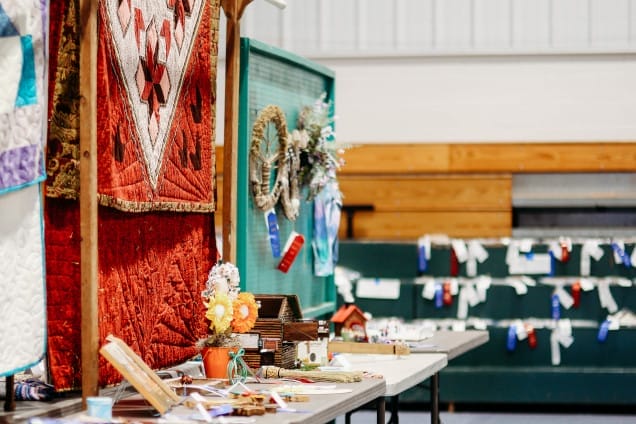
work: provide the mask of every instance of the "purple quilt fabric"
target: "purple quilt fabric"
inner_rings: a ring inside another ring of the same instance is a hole
[[[40,177],[41,167],[38,156],[42,150],[39,146],[31,145],[0,152],[0,190],[12,187],[17,187],[27,185]]]

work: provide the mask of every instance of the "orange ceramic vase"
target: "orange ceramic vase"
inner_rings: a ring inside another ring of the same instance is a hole
[[[202,357],[205,373],[207,378],[215,378],[226,379],[228,378],[227,371],[227,366],[230,359],[229,353],[237,350],[236,348],[230,347],[205,347],[202,351]]]

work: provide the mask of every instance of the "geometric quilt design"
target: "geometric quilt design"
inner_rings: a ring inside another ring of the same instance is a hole
[[[214,116],[218,34],[219,0],[101,0],[99,9],[100,25],[98,63],[98,97],[105,100],[98,102],[98,125],[99,183],[100,203],[129,211],[168,210],[205,212],[214,210]]]

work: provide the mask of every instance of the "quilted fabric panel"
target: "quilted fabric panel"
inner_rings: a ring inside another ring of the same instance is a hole
[[[109,333],[122,338],[153,368],[161,368],[177,364],[195,355],[194,342],[207,332],[200,294],[204,287],[208,271],[216,259],[213,215],[161,213],[130,214],[107,208],[99,208],[99,326],[101,343]],[[79,211],[76,202],[49,198],[46,213],[47,274],[49,327],[49,352],[50,368],[56,390],[67,390],[79,388],[81,383],[79,354],[81,350],[79,288]],[[121,382],[121,375],[100,357],[100,385]]]
[[[10,375],[24,370],[38,363],[44,357],[46,342],[46,318],[43,258],[43,238],[41,208],[41,194],[39,185],[33,185],[19,190],[15,190],[0,197],[0,210],[2,214],[0,221],[0,293],[0,332],[2,339],[0,346],[0,375]]]
[[[27,186],[43,180],[44,174],[42,157],[44,114],[43,101],[44,79],[43,6],[39,0],[0,2],[0,76],[0,152],[0,193]]]
[[[215,94],[220,0],[99,0],[99,38],[97,90],[101,99],[97,106],[99,180],[98,185],[100,204],[131,212],[162,210],[185,212],[214,212],[214,160]]]
[[[153,369],[158,369],[179,363],[197,354],[194,345],[199,338],[206,333],[206,324],[201,296],[209,270],[217,258],[213,214],[185,214],[163,213],[129,214],[103,207],[100,211],[99,235],[100,313],[100,337],[105,338],[109,333],[121,338]],[[100,374],[100,382],[107,384],[121,381],[120,374],[108,366]]]
[[[40,0],[16,1],[0,1],[0,99],[0,271],[0,332],[2,339],[0,350],[0,375],[10,375],[24,370],[40,361],[44,354],[46,343],[46,328],[41,197],[38,182],[44,179],[42,155],[44,114],[43,109],[43,91],[44,59],[43,38],[44,7]]]
[[[47,186],[46,195],[53,198],[76,199],[79,194],[79,7],[79,0],[50,1],[49,48],[49,89],[48,104],[49,116],[46,169],[47,175]]]
[[[47,198],[45,206],[45,227],[47,304],[48,326],[48,359],[50,371],[56,390],[65,390],[81,388],[81,331],[80,244],[79,208],[76,201]]]

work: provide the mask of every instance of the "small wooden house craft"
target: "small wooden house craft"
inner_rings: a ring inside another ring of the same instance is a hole
[[[366,330],[366,325],[367,319],[362,310],[353,304],[345,304],[338,309],[331,319],[331,321],[335,326],[335,335],[339,337],[343,336],[343,330],[351,335],[352,339],[355,341],[368,341]]]
[[[244,359],[251,368],[258,368],[264,365],[273,365],[283,368],[294,368],[297,354],[297,343],[301,341],[318,340],[318,320],[303,320],[299,301],[297,295],[257,294],[254,299],[260,304],[259,315],[251,332],[259,334],[259,347],[255,349],[246,348]]]

